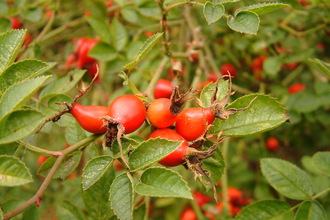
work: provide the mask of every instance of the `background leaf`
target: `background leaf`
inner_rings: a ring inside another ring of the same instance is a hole
[[[126,30],[123,24],[117,19],[113,19],[111,25],[110,30],[112,42],[112,44],[117,51],[121,51],[124,48],[128,41],[128,35]]]
[[[110,44],[111,42],[111,32],[109,28],[109,27],[104,19],[100,17],[88,16],[89,17],[85,17],[87,21],[91,26],[96,33],[100,36],[101,40],[105,42]]]
[[[77,207],[69,201],[65,200],[64,201],[63,200],[58,208],[57,206],[56,215],[58,219],[59,220],[85,220],[84,216],[83,215]]]
[[[262,158],[261,161],[261,170],[266,179],[273,188],[283,195],[289,198],[293,199],[302,200],[310,198],[313,194],[312,184],[310,179],[308,175],[302,170],[295,165],[289,162],[280,159],[274,158]]]
[[[79,124],[75,119],[71,118],[70,122],[69,122],[67,127],[66,129],[65,138],[67,142],[67,143],[71,145],[76,143],[80,141],[81,140],[83,140],[86,136],[85,132]]]
[[[251,104],[249,108],[243,111],[239,112],[235,115],[230,116],[229,119],[225,120],[216,119],[210,132],[213,133],[218,133],[223,130],[223,136],[243,136],[267,131],[272,129],[280,125],[285,122],[289,118],[286,114],[286,110],[282,106],[277,100],[266,95],[256,94],[252,94],[241,97],[237,99],[231,104],[226,107],[226,109],[233,108],[243,108],[247,106],[253,98],[257,96],[257,98]]]
[[[235,31],[248,34],[257,34],[257,33],[259,26],[260,20],[257,14],[253,12],[248,11],[244,11],[239,13],[235,16],[236,17],[229,15],[229,16],[227,20],[227,23],[230,28]]]
[[[326,214],[323,207],[316,201],[304,201],[299,207],[299,208],[296,213],[295,216],[294,220],[307,220],[305,219],[312,220],[325,220],[327,219]]]
[[[313,161],[316,167],[325,174],[329,176],[330,176],[330,152],[317,152],[317,153],[313,155]]]
[[[270,2],[272,3],[265,2],[267,3],[262,3],[251,5],[237,9],[235,12],[235,16],[239,13],[243,11],[251,11],[259,15],[272,12],[273,11],[289,6],[286,4],[280,3],[276,3]]]
[[[235,220],[265,220],[269,219],[284,220],[292,219],[293,215],[293,212],[289,210],[291,207],[286,203],[282,201],[276,200],[263,200],[254,203],[246,207],[240,212],[238,214],[235,218]]]
[[[109,156],[101,156],[92,159],[88,162],[84,168],[82,176],[82,190],[86,190],[99,180],[109,168],[112,164],[113,159]]]
[[[0,186],[11,186],[9,187],[23,185],[25,184],[33,181],[32,177],[29,171],[23,162],[21,161],[17,158],[13,156],[10,156],[0,155]]]
[[[89,51],[88,56],[89,56],[101,61],[110,61],[115,59],[118,55],[116,50],[110,45],[106,43],[100,42],[99,42]]]
[[[131,154],[128,160],[128,163],[132,172],[142,169],[160,160],[178,148],[181,144],[181,142],[177,141],[170,141],[166,139],[160,138],[156,138],[154,139],[150,139],[142,143],[136,147],[136,148]]]
[[[128,220],[132,219],[133,213],[134,203],[133,205],[134,200],[133,185],[129,177],[128,178],[128,174],[124,173],[116,177],[116,178],[113,182],[110,188],[110,200],[111,206],[114,212],[120,220]]]
[[[183,198],[192,199],[192,194],[191,196],[190,190],[186,182],[182,178],[179,174],[169,169],[159,167],[157,168],[150,168],[144,171],[140,179],[141,183],[137,184],[135,187],[136,192],[142,195],[148,196],[159,197],[179,197]]]

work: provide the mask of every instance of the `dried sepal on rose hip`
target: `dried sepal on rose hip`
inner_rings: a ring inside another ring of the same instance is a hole
[[[186,93],[182,94],[178,86],[175,86],[173,89],[170,99],[171,101],[170,111],[172,115],[177,115],[180,113],[181,109],[181,108],[185,103],[185,102],[190,100],[194,98],[193,97],[189,98],[188,99],[188,95],[192,94],[192,88],[189,89]]]
[[[249,108],[252,103],[257,97],[253,98],[250,102],[246,107],[237,109],[233,108],[225,109],[226,106],[229,105],[228,101],[231,95],[232,96],[235,92],[236,91],[232,91],[232,87],[231,76],[224,76],[220,78],[219,77],[218,81],[216,82],[216,86],[213,94],[211,98],[211,103],[212,103],[210,108],[213,113],[214,113],[214,117],[218,118],[222,120],[227,120],[231,115],[235,115],[237,112],[247,110],[245,109]],[[217,83],[220,79],[225,78],[223,77],[228,77],[229,79],[229,88],[227,91],[226,95],[221,99],[217,99],[216,94],[217,96],[218,88],[218,83]]]

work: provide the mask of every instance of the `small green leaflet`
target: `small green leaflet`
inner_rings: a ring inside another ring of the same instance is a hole
[[[223,5],[221,4],[213,4],[213,3],[208,1],[208,2],[205,3],[203,11],[205,17],[209,25],[219,20],[223,16],[225,9]]]

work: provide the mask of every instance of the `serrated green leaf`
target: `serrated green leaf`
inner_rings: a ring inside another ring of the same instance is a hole
[[[274,158],[262,158],[261,161],[261,169],[262,173],[273,188],[283,195],[289,198],[293,199],[302,200],[310,198],[313,194],[312,184],[310,179],[306,172],[299,168],[295,165],[289,162],[280,159]]]
[[[313,161],[316,167],[325,174],[329,176],[330,176],[330,152],[317,152],[317,153],[313,155]]]
[[[116,50],[110,45],[106,43],[100,42],[99,42],[89,51],[88,56],[89,56],[101,61],[110,61],[115,59],[118,55]]]
[[[213,0],[214,5],[215,4],[219,4],[232,3],[240,1],[241,0]]]
[[[221,4],[214,4],[211,2],[208,1],[204,4],[203,13],[209,25],[219,20],[223,15],[225,11],[225,9],[223,5]]]
[[[131,180],[127,173],[125,173],[118,176],[117,177],[113,182],[110,188],[110,195],[109,199],[111,204],[111,206],[114,212],[120,220],[133,220],[134,198],[133,185]]]
[[[86,190],[99,180],[109,168],[111,166],[113,159],[109,156],[101,156],[92,159],[88,162],[84,168],[82,176],[82,190]]]
[[[65,179],[70,173],[72,173],[79,164],[82,154],[82,152],[81,151],[77,151],[67,156],[61,164],[53,177],[54,179],[57,178]],[[53,166],[56,160],[56,158],[54,157],[50,157],[39,167],[38,174],[43,176],[47,176],[49,172]]]
[[[312,64],[320,70],[321,70],[323,74],[328,75],[326,76],[330,77],[330,64],[327,63],[316,58],[312,59],[309,59],[309,62],[310,60]]]
[[[261,15],[262,14],[271,12],[282,8],[285,7],[289,6],[289,5],[282,3],[277,3],[268,2],[264,3],[261,3],[255,4],[240,8],[235,11],[235,16],[240,13],[244,11],[248,11],[256,13],[257,15]]]
[[[23,60],[13,64],[6,69],[4,71],[0,76],[0,95],[2,95],[5,90],[16,83],[33,77],[37,75],[49,66],[47,63],[38,60],[34,60],[30,59],[32,60]]]
[[[201,100],[204,107],[207,108],[211,106],[211,99],[214,92],[216,83],[209,83],[208,85],[204,87],[200,95],[200,100]],[[220,100],[221,99],[225,96],[227,91],[228,91],[228,81],[218,81],[218,89],[216,97]]]
[[[35,110],[29,109],[25,109],[27,110],[20,110],[14,111],[10,113],[0,120],[0,144],[5,144],[13,142],[25,137],[26,136],[32,133],[43,121],[45,117],[39,112]]]
[[[119,51],[123,50],[128,41],[128,35],[125,27],[119,20],[115,18],[112,22],[110,27],[111,33],[112,45],[117,49],[115,50]]]
[[[15,110],[23,105],[41,86],[50,76],[42,76],[44,77],[39,77],[26,80],[15,84],[7,89],[2,96],[0,102],[0,118],[2,118],[7,114],[14,110]]]
[[[305,219],[312,220],[325,220],[327,219],[326,214],[324,209],[320,203],[316,201],[304,201],[299,207],[295,215],[295,216],[294,220],[307,220]]]
[[[288,118],[286,111],[278,101],[271,97],[266,95],[256,94],[251,94],[239,98],[235,100],[232,104],[227,106],[226,109],[233,108],[242,108],[246,107],[250,103],[253,98],[257,97],[251,104],[249,108],[243,111],[238,112],[236,115],[231,115],[228,120],[224,120],[216,119],[210,132],[213,133],[218,133],[223,130],[223,135],[228,136],[243,136],[267,131],[272,129],[280,125],[285,122]]]
[[[101,40],[105,42],[110,44],[111,42],[111,32],[109,27],[107,23],[106,24],[106,20],[100,17],[88,16],[89,17],[85,17],[87,21],[91,26],[96,33],[100,36]]]
[[[63,110],[63,106],[59,104],[55,104],[58,103],[65,103],[63,102],[72,103],[73,101],[73,100],[70,96],[63,94],[59,94],[57,95],[56,95],[49,99],[48,103],[48,107],[55,111],[59,111]]]
[[[227,21],[227,25],[233,30],[242,33],[248,34],[252,34],[256,35],[259,27],[260,20],[257,14],[253,12],[248,11],[244,11],[239,13],[235,16],[229,15]]]
[[[131,70],[135,68],[138,62],[134,61],[133,61],[129,63],[124,66],[123,68],[127,70]]]
[[[57,218],[60,220],[85,220],[84,216],[76,206],[70,202],[66,200],[65,200],[61,202],[61,204],[57,207],[56,214]]]
[[[277,200],[263,200],[254,203],[242,209],[235,218],[235,220],[269,220],[273,219],[280,220],[285,220],[292,219],[293,215],[293,213],[290,209],[290,205],[285,202]]]
[[[21,11],[23,12],[21,12],[24,18],[32,22],[36,22],[40,20],[42,15],[42,12],[40,7],[35,7],[37,8],[28,8]]]
[[[68,128],[67,126],[65,134],[65,138],[67,142],[67,143],[71,145],[76,143],[80,141],[81,140],[83,140],[86,136],[85,132],[76,120],[70,120],[69,124],[68,122]]]
[[[42,90],[39,96],[39,98],[41,101],[46,99],[54,95],[68,92],[71,89],[75,86],[77,82],[81,79],[85,72],[85,70],[73,70],[75,71],[70,71],[67,75],[61,78],[50,84],[45,88]]]
[[[25,184],[33,181],[32,176],[24,163],[14,156],[0,155],[0,186],[10,186],[8,187],[23,185]]]
[[[177,149],[181,144],[183,142],[175,141],[170,141],[166,139],[160,138],[156,138],[154,139],[150,139],[142,143],[136,147],[136,148],[131,154],[128,160],[128,163],[132,172],[142,169],[160,160]]]
[[[158,167],[156,168],[150,168],[144,171],[140,179],[141,183],[137,184],[135,187],[136,192],[142,195],[156,197],[178,197],[182,198],[193,199],[189,188],[186,182],[182,178],[179,174],[169,169]]]
[[[136,56],[135,61],[138,62],[142,60],[150,51],[161,37],[162,37],[163,33],[156,33],[156,34],[146,40],[143,45],[139,50]]]
[[[111,208],[110,210],[109,193],[110,187],[112,183],[115,178],[115,172],[113,166],[109,166],[104,172],[100,179],[87,189],[82,191],[82,195],[85,206],[89,214],[93,219],[98,220],[109,219],[112,213]]]
[[[24,40],[26,30],[14,30],[10,31],[0,35],[0,76],[4,70],[5,69],[14,61],[19,52],[19,50]]]
[[[122,150],[123,154],[125,154],[129,151],[133,149],[131,148],[138,146],[139,144],[139,142],[138,142],[133,139],[125,137],[123,137],[122,139],[121,137]],[[120,152],[120,148],[117,139],[113,142],[112,147],[112,149],[110,153],[110,156],[113,158],[119,158],[121,157]]]

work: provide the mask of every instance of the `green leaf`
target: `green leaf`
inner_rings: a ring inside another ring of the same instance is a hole
[[[38,60],[28,59],[30,60],[23,60],[13,64],[6,69],[4,71],[0,77],[0,97],[4,91],[11,86],[16,83],[33,77],[39,74],[48,67],[51,66],[46,63]]]
[[[6,32],[11,30],[11,27],[12,25],[10,20],[6,18],[2,17],[0,17],[0,34],[2,34]]]
[[[175,141],[170,141],[166,139],[162,138],[156,138],[154,139],[150,139],[142,143],[136,147],[136,148],[131,154],[128,160],[128,163],[132,172],[143,169],[144,168],[160,160],[177,149],[181,144],[183,142]]]
[[[222,153],[218,147],[215,152],[214,152],[212,156],[206,159],[203,159],[203,169],[207,170],[210,174],[210,177],[213,183],[215,184],[219,182],[224,172],[225,165],[225,161],[223,156]],[[213,145],[213,144],[214,143],[209,140],[208,140],[204,143],[203,148],[204,146],[206,150],[207,149]],[[210,187],[212,187],[211,184],[206,184],[208,185],[204,185],[207,189]]]
[[[127,173],[125,173],[118,176],[117,177],[113,182],[110,188],[110,195],[109,199],[111,204],[111,206],[114,212],[120,220],[132,220],[134,205],[134,200],[133,185],[131,180]]]
[[[85,132],[79,124],[74,118],[72,121],[71,119],[66,129],[65,136],[65,140],[66,138],[67,143],[71,145],[76,143],[80,141],[81,140],[83,140],[86,136]]]
[[[260,3],[252,5],[251,5],[237,9],[235,12],[235,16],[240,13],[244,11],[247,11],[257,13],[255,14],[260,15],[262,14],[271,12],[282,8],[285,7],[289,6],[289,5],[282,3]]]
[[[53,178],[59,178],[64,179],[71,173],[72,173],[79,164],[82,154],[82,152],[81,151],[77,151],[67,156],[65,159],[61,164],[57,170]],[[50,157],[39,167],[38,174],[43,176],[47,176],[49,172],[53,166],[56,160],[56,158],[52,157]]]
[[[228,120],[224,120],[216,119],[210,132],[213,133],[218,133],[223,130],[223,135],[228,136],[244,136],[264,132],[272,129],[280,125],[285,122],[288,118],[286,111],[278,101],[271,97],[266,95],[256,94],[252,94],[241,97],[237,99],[231,104],[226,107],[226,109],[233,108],[243,108],[247,106],[251,101],[254,97],[257,97],[251,104],[249,108],[243,111],[238,112],[236,115],[231,115]]]
[[[321,72],[329,77],[330,77],[330,64],[327,63],[316,58],[312,59],[309,59],[309,62],[310,60],[312,64],[321,71]]]
[[[107,10],[105,6],[105,2],[96,0],[84,0],[84,5],[86,10],[91,13],[92,16],[101,17],[106,17],[107,15]]]
[[[12,142],[12,143],[0,145],[0,155],[5,155],[3,154],[9,155],[13,155],[19,146],[20,145],[16,142]]]
[[[322,173],[316,166],[314,162],[313,157],[305,155],[301,159],[301,164],[302,164],[304,169],[311,173],[316,175],[320,175]]]
[[[85,70],[73,70],[75,71],[70,71],[67,75],[61,78],[50,84],[45,88],[42,90],[39,96],[39,99],[42,101],[48,98],[57,94],[60,94],[65,93],[72,89],[80,79],[81,79],[85,72]]]
[[[268,57],[263,63],[263,69],[270,75],[274,76],[281,70],[282,64],[282,60],[280,58],[276,57]]]
[[[7,115],[3,118],[0,121],[0,144],[4,144],[13,142],[25,137],[26,136],[33,132],[43,121],[44,120],[44,116],[39,112],[35,110],[29,109],[25,109],[27,110],[20,110],[14,111]]]
[[[14,30],[10,31],[0,35],[0,76],[4,70],[5,69],[14,61],[19,52],[19,50],[24,40],[26,30]]]
[[[214,5],[215,4],[219,4],[232,3],[240,1],[241,0],[213,0]]]
[[[182,198],[193,199],[189,188],[187,184],[180,175],[172,170],[160,167],[155,167],[157,168],[152,168],[146,169],[143,173],[141,177],[141,183],[137,184],[135,187],[136,192],[140,194],[145,196],[160,197],[178,197]]]
[[[0,186],[7,186],[11,187],[26,184],[33,181],[32,177],[28,169],[22,161],[21,161],[17,158],[13,156],[0,155]]]
[[[329,176],[330,176],[330,152],[317,152],[317,153],[313,155],[313,161],[316,167],[325,174]]]
[[[128,35],[124,25],[120,23],[120,21],[116,18],[112,20],[111,27],[110,27],[112,43],[118,52],[119,51],[123,50],[128,41]]]
[[[261,169],[262,173],[273,188],[283,195],[289,198],[299,200],[304,200],[310,198],[313,194],[312,184],[310,179],[306,172],[302,170],[295,165],[289,162],[280,159],[274,158],[265,158],[261,160]]]
[[[293,213],[290,209],[290,205],[285,202],[277,200],[262,200],[249,205],[242,209],[235,218],[235,220],[269,220],[273,219],[280,220],[285,220],[292,219],[293,215]]]
[[[110,45],[106,43],[100,42],[99,42],[89,51],[88,56],[89,56],[101,61],[110,61],[115,59],[118,55],[115,49]]]
[[[209,25],[219,20],[223,15],[225,11],[225,10],[224,6],[221,4],[214,4],[211,2],[207,1],[204,5],[203,12],[206,19]]]
[[[0,2],[0,15],[6,15],[8,11],[8,5],[4,2]]]
[[[127,64],[123,67],[124,69],[131,70],[135,68],[138,62],[137,61],[133,61]]]
[[[138,23],[139,19],[137,12],[135,10],[123,8],[121,11],[121,15],[123,16],[124,20],[128,21],[130,23],[134,23],[132,24]]]
[[[324,209],[320,203],[316,201],[304,201],[299,207],[299,208],[296,213],[295,216],[294,220],[307,220],[305,219],[312,220],[325,220],[327,219],[326,214]]]
[[[133,219],[136,220],[143,220],[147,219],[147,207],[145,203],[143,203],[140,205],[134,210],[133,215]]]
[[[293,109],[298,111],[296,112],[310,112],[314,111],[320,107],[321,103],[321,99],[316,94],[311,91],[307,89],[302,91],[301,91],[298,93],[291,94],[285,105],[287,109]]]
[[[58,220],[85,220],[84,216],[76,206],[70,202],[66,200],[65,200],[61,202],[61,204],[57,207],[56,214]]]
[[[0,220],[3,220],[3,213],[1,209],[0,210]]]
[[[233,30],[241,33],[252,34],[256,35],[259,27],[260,20],[257,14],[253,12],[248,11],[245,11],[238,13],[235,17],[231,15],[228,16],[227,23],[229,27]]]
[[[39,217],[39,210],[37,206],[32,206],[23,212],[23,216],[22,220],[37,220],[41,219]],[[0,219],[1,220],[1,217]]]
[[[113,168],[113,166],[108,166],[106,170],[105,169],[101,177],[91,186],[86,190],[82,190],[82,195],[85,206],[89,214],[93,219],[98,220],[102,220],[107,219],[111,216],[112,212],[110,208],[109,195],[109,190],[112,183],[115,178],[115,172]]]
[[[215,89],[216,84],[214,83],[209,83],[208,85],[204,87],[200,95],[200,100],[201,100],[204,107],[207,108],[211,106],[211,99]],[[226,81],[220,80],[222,81],[218,81],[218,89],[216,97],[220,100],[221,99],[225,96],[227,91],[228,91],[228,81]]]
[[[161,14],[162,14],[159,8],[155,2],[151,1],[145,1],[141,4],[139,4],[138,12],[147,17],[153,17],[158,20],[162,19],[161,18]]]
[[[22,14],[24,18],[32,22],[36,22],[40,20],[42,15],[42,12],[40,7],[35,7],[37,8],[29,8],[22,10]]]
[[[44,77],[39,77],[26,80],[15,84],[6,90],[2,97],[1,96],[0,105],[0,118],[2,118],[7,114],[14,110],[18,109],[19,108],[33,95],[50,76],[42,76]]]
[[[82,176],[82,190],[86,190],[99,180],[109,168],[111,166],[113,159],[109,156],[101,156],[92,159],[88,162],[84,168]]]
[[[121,140],[123,154],[125,154],[130,150],[140,144],[139,143],[133,139],[125,137],[122,137]],[[112,147],[112,149],[110,153],[110,156],[113,158],[119,158],[121,157],[120,152],[120,148],[117,139],[113,142]]]
[[[112,35],[109,27],[107,24],[105,19],[99,17],[87,16],[89,17],[85,17],[87,21],[91,26],[96,33],[100,36],[101,40],[105,42],[110,44],[111,42],[111,35]]]

